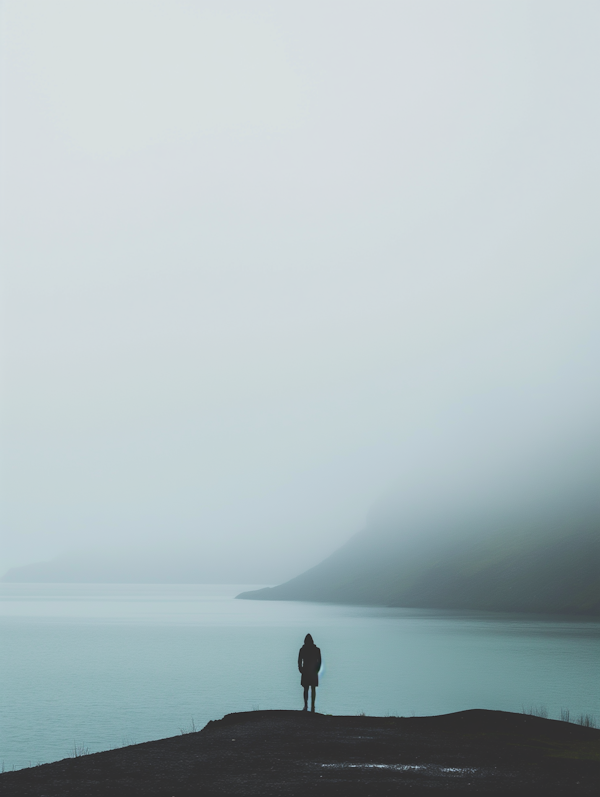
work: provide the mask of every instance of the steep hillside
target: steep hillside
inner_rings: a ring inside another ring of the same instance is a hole
[[[262,600],[295,600],[411,607],[555,613],[575,613],[600,615],[600,524],[595,517],[570,521],[564,516],[552,522],[520,523],[515,517],[483,531],[472,527],[466,530],[458,525],[442,534],[428,528],[409,538],[396,534],[369,529],[356,536],[340,549],[315,567],[279,586],[240,594],[238,598]]]

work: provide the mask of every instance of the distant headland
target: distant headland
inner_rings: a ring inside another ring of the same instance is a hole
[[[369,527],[316,566],[281,585],[239,594],[238,598],[252,600],[290,600],[422,608],[516,612],[600,615],[600,519],[593,516],[571,518],[564,516],[538,523],[511,519],[501,522],[450,528],[421,528],[410,536],[402,534],[402,529],[390,532]]]

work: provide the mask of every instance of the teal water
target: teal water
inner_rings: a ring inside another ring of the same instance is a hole
[[[236,601],[232,597],[249,585],[57,585],[1,584],[0,589],[0,761],[6,769],[66,758],[76,745],[96,751],[178,734],[195,723],[198,728],[228,712],[301,707],[302,693],[295,659],[306,632],[312,633],[323,654],[324,664],[316,709],[331,714],[430,715],[478,707],[514,711],[545,706],[550,717],[559,718],[561,708],[569,708],[572,716],[587,712],[600,720],[600,623],[589,619],[421,610],[372,608],[281,602]]]

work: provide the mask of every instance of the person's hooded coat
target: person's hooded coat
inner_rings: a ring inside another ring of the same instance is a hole
[[[319,681],[318,676],[321,665],[321,653],[319,648],[315,645],[311,635],[307,634],[304,643],[299,652],[298,659],[298,667],[301,674],[301,686],[318,686]]]

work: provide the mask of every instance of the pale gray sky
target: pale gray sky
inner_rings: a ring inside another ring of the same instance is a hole
[[[2,230],[4,345],[2,431],[5,475],[0,570],[76,550],[194,549],[207,564],[207,579],[277,582],[315,563],[362,527],[369,508],[425,452],[436,462],[478,450],[481,461],[514,458],[598,428],[600,295],[600,5],[596,2],[448,2],[244,2],[3,0],[1,8]]]

